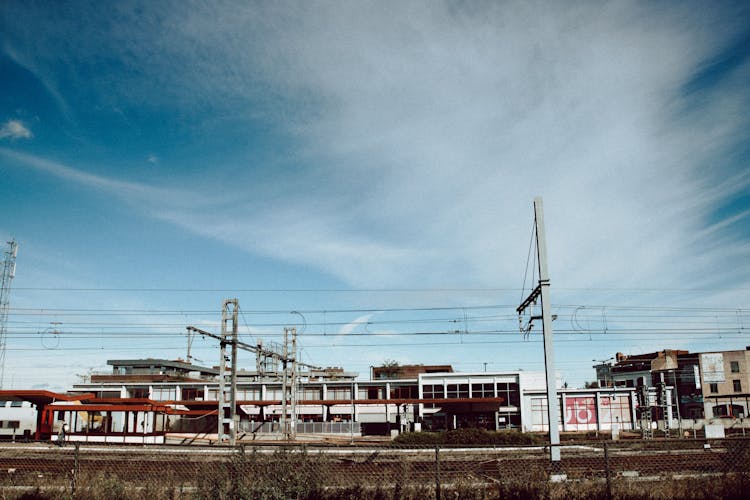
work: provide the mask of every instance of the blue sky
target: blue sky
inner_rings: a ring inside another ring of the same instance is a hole
[[[7,2],[0,8],[0,214],[0,237],[20,241],[9,322],[5,385],[64,388],[90,369],[101,370],[112,357],[185,357],[185,324],[216,328],[223,298],[240,299],[242,335],[277,340],[284,324],[300,327],[304,361],[363,372],[389,358],[405,363],[450,363],[464,371],[543,368],[539,334],[524,342],[513,310],[520,300],[536,195],[544,196],[553,306],[558,317],[558,371],[573,386],[593,378],[592,359],[673,347],[692,349],[744,348],[750,294],[749,147],[750,15],[743,2],[475,2],[272,2]],[[215,364],[216,346],[198,338],[194,353],[207,364]]]

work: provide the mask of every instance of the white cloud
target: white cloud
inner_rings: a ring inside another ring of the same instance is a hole
[[[739,286],[750,278],[730,263],[747,256],[747,244],[731,230],[731,220],[711,220],[717,203],[748,189],[748,176],[721,183],[723,175],[706,167],[747,132],[745,113],[749,97],[745,64],[713,93],[692,102],[683,92],[684,85],[744,27],[729,13],[677,5],[660,6],[614,2],[549,5],[525,2],[456,7],[453,3],[308,5],[294,2],[242,8],[230,2],[139,13],[142,23],[112,22],[112,39],[82,36],[67,41],[66,57],[119,57],[151,78],[134,80],[125,74],[112,91],[120,99],[160,106],[243,113],[287,134],[294,146],[284,152],[286,163],[301,165],[293,177],[258,178],[252,163],[236,180],[234,201],[218,207],[204,204],[199,210],[162,190],[45,167],[72,180],[117,191],[161,208],[150,212],[177,225],[263,255],[315,267],[353,286],[520,286],[532,216],[531,201],[536,194],[545,196],[551,276],[556,286],[688,287],[713,283]],[[225,217],[225,205],[231,205],[232,218]],[[126,22],[133,13],[119,12]],[[141,29],[159,23],[159,29]]]
[[[357,318],[343,326],[339,329],[338,335],[349,335],[361,326],[365,325],[365,329],[373,315],[374,314],[367,314]]]
[[[31,130],[20,120],[10,119],[0,126],[0,139],[10,138],[14,140],[19,139],[29,139],[33,137]]]

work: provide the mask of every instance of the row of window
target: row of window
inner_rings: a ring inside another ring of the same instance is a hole
[[[517,383],[476,383],[472,384],[449,384],[423,385],[423,397],[426,399],[449,399],[472,398],[493,398],[498,397],[503,398],[508,405],[514,406],[518,406],[520,398],[519,387]]]
[[[733,391],[738,393],[742,392],[742,385],[741,380],[737,379],[733,379],[735,380],[732,380],[733,387]],[[717,393],[719,392],[718,383],[710,383],[709,385],[709,389],[710,393]]]
[[[519,397],[519,389],[517,383],[476,383],[474,384],[440,384],[423,386],[423,398],[428,399],[491,398],[499,397],[503,398],[511,405],[518,405]],[[218,400],[218,388],[209,389],[206,395],[204,389],[190,388],[181,388],[180,400]],[[418,388],[414,386],[396,386],[390,388],[389,399],[416,399],[418,395]],[[374,400],[385,399],[386,388],[382,387],[360,387],[357,393],[357,400]],[[173,387],[153,387],[150,397],[155,400],[165,401],[178,399],[177,389]],[[349,400],[352,396],[352,387],[328,387],[326,399],[335,400]],[[261,388],[244,388],[238,387],[236,394],[237,399],[241,401],[262,400]],[[323,396],[322,388],[305,388],[298,391],[297,396],[299,400],[321,400]],[[267,388],[265,399],[274,400],[282,398],[282,389],[277,387]],[[131,398],[149,398],[149,390],[145,388],[133,388],[129,390]]]
[[[8,406],[8,403],[10,403],[10,407],[22,407],[23,405],[23,401],[14,400],[12,401],[0,401],[0,407],[4,407]]]
[[[129,393],[131,398],[150,398],[161,401],[178,400],[178,395],[176,387],[154,387],[150,396],[148,388],[130,388]],[[207,395],[204,389],[194,388],[181,388],[179,400],[218,400],[219,392],[218,388],[209,389]],[[386,387],[365,387],[358,388],[357,395],[357,400],[374,400],[385,399]],[[414,399],[418,397],[418,390],[416,386],[395,386],[390,388],[389,399]],[[263,399],[260,387],[247,388],[237,387],[236,398],[241,401],[251,401]],[[350,400],[352,396],[352,387],[328,387],[326,399],[333,400]],[[297,394],[298,400],[323,400],[323,389],[319,387],[298,389]],[[283,395],[281,387],[267,387],[265,399],[270,400],[282,399]]]

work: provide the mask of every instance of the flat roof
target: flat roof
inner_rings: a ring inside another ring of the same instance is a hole
[[[107,360],[107,364],[113,366],[151,367],[156,366],[179,368],[189,371],[199,371],[218,375],[219,371],[217,368],[212,368],[196,365],[178,360],[171,360],[152,358],[148,358],[144,359]]]

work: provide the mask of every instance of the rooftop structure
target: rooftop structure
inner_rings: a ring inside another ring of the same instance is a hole
[[[372,367],[371,379],[375,380],[398,379],[404,379],[417,378],[419,374],[440,373],[452,373],[453,369],[451,365],[399,365],[396,364],[392,365],[387,365],[376,367]]]

